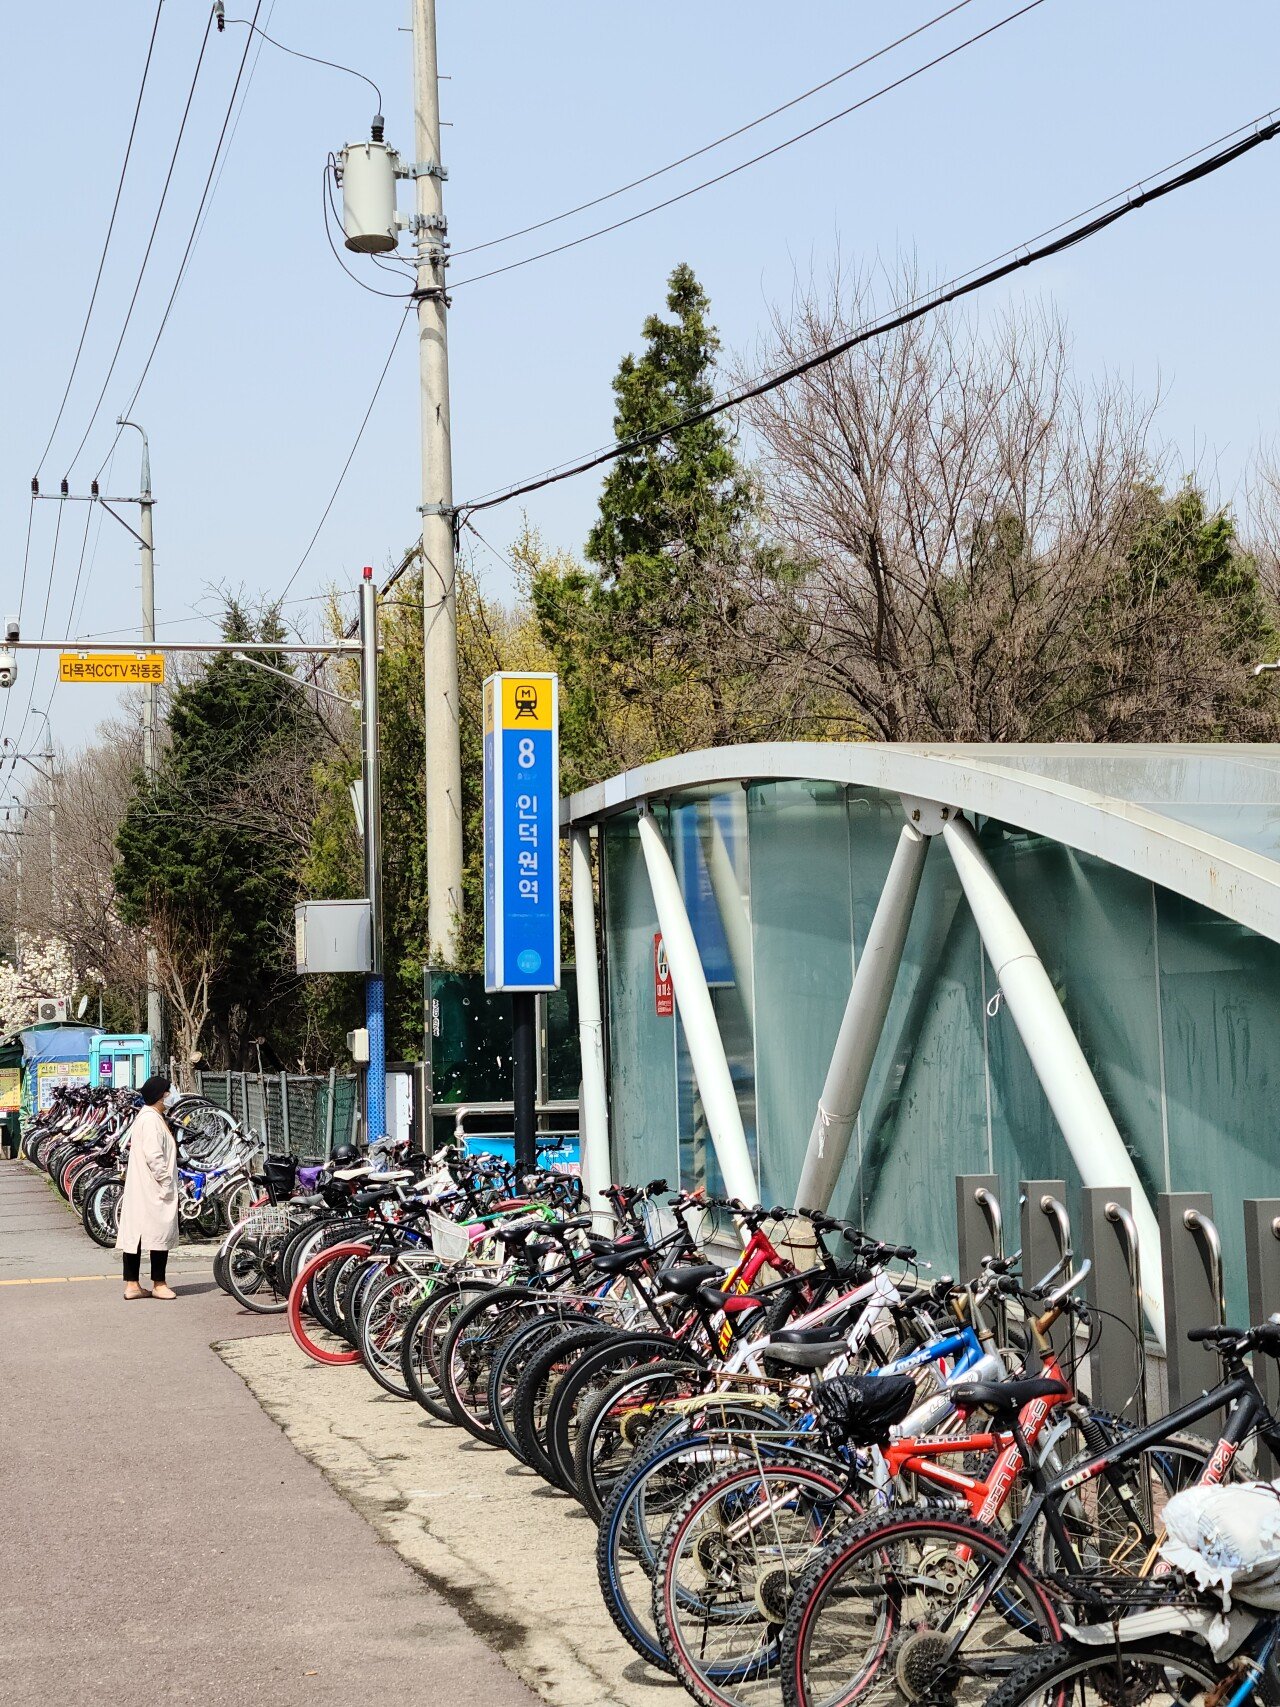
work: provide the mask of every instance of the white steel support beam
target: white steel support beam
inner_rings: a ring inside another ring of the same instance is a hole
[[[612,1180],[599,975],[599,943],[592,873],[589,829],[582,827],[571,832],[571,893],[582,1078],[580,1121],[582,1171],[587,1202],[601,1228],[612,1226],[612,1212],[602,1193]]]
[[[892,996],[928,848],[928,839],[911,824],[905,824],[900,836],[855,974],[821,1094],[795,1197],[797,1207],[827,1210],[849,1145]]]
[[[642,807],[638,821],[639,835],[679,1011],[702,1104],[727,1194],[751,1205],[758,1201],[758,1188],[738,1104],[702,963],[677,879],[664,839],[647,808]]]
[[[1164,1305],[1158,1282],[1162,1272],[1159,1233],[1155,1217],[1128,1152],[1042,962],[981,849],[973,829],[962,817],[951,817],[942,831],[1002,993],[1085,1187],[1128,1187],[1143,1273],[1143,1301],[1148,1321],[1162,1348],[1165,1343]]]

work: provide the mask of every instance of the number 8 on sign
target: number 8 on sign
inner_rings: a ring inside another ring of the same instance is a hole
[[[484,720],[485,975],[487,991],[539,991],[560,987],[557,680],[552,674],[503,672],[487,679],[484,685]]]

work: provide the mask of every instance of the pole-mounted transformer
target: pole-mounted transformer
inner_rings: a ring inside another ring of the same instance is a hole
[[[380,114],[374,118],[370,140],[346,145],[339,156],[338,175],[342,186],[344,246],[351,251],[370,254],[390,252],[396,248],[400,226],[396,209],[396,178],[406,175],[399,155],[384,139],[384,123]]]

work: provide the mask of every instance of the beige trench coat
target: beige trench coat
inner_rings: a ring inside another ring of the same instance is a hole
[[[115,1244],[117,1250],[132,1252],[176,1248],[179,1234],[176,1143],[166,1121],[158,1111],[143,1107],[130,1129],[128,1160]]]

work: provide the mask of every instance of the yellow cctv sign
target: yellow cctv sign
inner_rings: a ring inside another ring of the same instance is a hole
[[[66,683],[89,683],[103,685],[150,685],[163,683],[165,678],[164,658],[162,653],[99,653],[85,654],[66,652],[60,654],[59,681]]]

